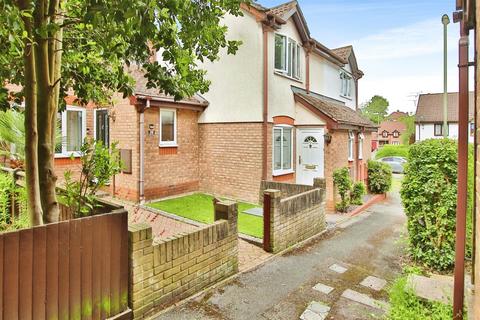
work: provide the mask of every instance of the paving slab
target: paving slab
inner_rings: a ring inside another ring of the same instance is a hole
[[[343,292],[341,296],[348,299],[368,306],[374,308],[378,309],[387,310],[389,305],[385,302],[378,300],[376,300],[372,298],[367,295],[360,293],[350,289],[348,289]]]
[[[312,288],[315,290],[323,293],[328,295],[328,294],[334,290],[334,288],[323,284],[322,283],[318,283]]]
[[[360,284],[361,285],[367,287],[376,291],[380,291],[386,286],[387,282],[386,280],[373,276],[369,276],[363,280]]]
[[[345,273],[348,269],[342,266],[337,264],[334,264],[330,266],[329,269],[333,271],[341,274]]]
[[[414,291],[416,295],[427,300],[440,302],[448,304],[451,303],[453,296],[453,277],[431,277],[431,278],[419,275],[412,274],[408,276],[407,285]]]
[[[253,208],[243,211],[243,213],[256,216],[263,217],[263,208],[259,207],[254,207],[256,208]]]
[[[329,310],[330,312],[330,307],[318,302],[314,301],[312,301],[307,308],[302,314],[300,317],[301,320],[325,320],[328,315]]]

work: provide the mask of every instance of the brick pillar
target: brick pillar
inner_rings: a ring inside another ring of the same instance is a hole
[[[152,233],[152,227],[144,223],[131,226],[129,226],[129,266],[130,270],[129,283],[129,290],[128,303],[133,312],[134,319],[141,319],[153,306],[153,287],[148,283],[153,274],[153,260]]]
[[[227,220],[229,223],[231,232],[238,233],[238,204],[233,201],[226,200],[220,201],[214,203],[214,221],[223,220]]]
[[[281,196],[281,191],[272,189],[268,189],[264,191],[264,237],[263,242],[264,246],[264,250],[270,252],[275,252],[275,213],[278,209],[280,204]]]

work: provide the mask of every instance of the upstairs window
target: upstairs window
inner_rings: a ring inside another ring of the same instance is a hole
[[[347,72],[343,71],[340,73],[341,87],[341,96],[347,97],[349,98],[351,97],[352,85],[352,78]]]
[[[387,138],[388,138],[388,133],[386,130],[382,132],[382,137]]]
[[[393,133],[393,137],[396,138],[400,137],[399,136],[399,132],[395,130]]]
[[[275,34],[275,71],[296,79],[300,79],[301,73],[301,52],[300,45],[294,40],[283,35]]]
[[[348,159],[349,161],[353,161],[354,159],[354,133],[351,131],[349,131],[348,136],[349,134],[348,141]]]

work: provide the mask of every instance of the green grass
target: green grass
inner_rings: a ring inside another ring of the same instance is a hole
[[[177,198],[160,201],[148,204],[148,206],[157,209],[186,218],[203,223],[212,223],[214,220],[214,216],[213,197],[209,195],[198,193]],[[259,206],[252,204],[241,202],[238,203],[239,220],[238,222],[239,232],[248,235],[259,238],[263,238],[263,218],[243,213],[244,211]]]
[[[385,318],[389,320],[422,320],[426,319],[439,320],[443,320],[452,319],[452,306],[436,302],[428,302],[417,297],[414,293],[412,289],[407,286],[407,277],[402,277],[397,279],[389,291],[390,308],[388,313]]]

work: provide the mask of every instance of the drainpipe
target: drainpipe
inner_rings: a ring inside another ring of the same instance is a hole
[[[146,107],[142,109],[140,113],[139,124],[139,151],[140,155],[139,164],[139,193],[140,193],[139,197],[140,203],[144,204],[145,200],[145,194],[144,190],[145,180],[144,166],[145,154],[145,131],[144,124],[145,122],[144,117],[144,113],[146,109],[150,108],[150,100],[151,99],[147,98],[146,103]]]
[[[468,157],[468,127],[469,81],[468,77],[469,57],[469,44],[468,31],[465,24],[464,18],[460,18],[460,33],[461,37],[459,41],[459,110],[458,116],[459,122],[458,145],[458,163],[457,182],[458,188],[456,218],[456,232],[454,284],[453,318],[457,320],[463,319],[464,297],[465,250],[466,236],[467,191]]]
[[[306,63],[306,91],[308,95],[310,92],[310,59],[311,45],[309,42],[309,45],[305,53]]]
[[[268,172],[267,167],[268,169],[268,152],[267,148],[268,142],[268,27],[264,25],[263,28],[263,122],[262,126],[263,136],[262,172],[262,180],[267,180]]]
[[[447,62],[448,64],[447,55],[448,48],[447,45],[447,40],[448,36],[447,27],[450,22],[449,16],[445,13],[442,17],[442,23],[444,27],[444,82],[443,105],[443,134],[444,138],[448,138],[448,118],[447,120],[448,114],[448,91],[447,70],[448,69]]]

